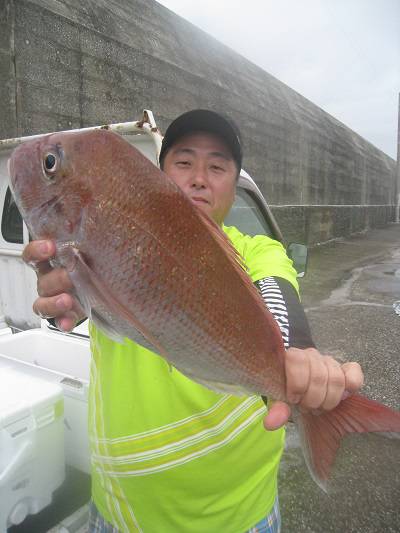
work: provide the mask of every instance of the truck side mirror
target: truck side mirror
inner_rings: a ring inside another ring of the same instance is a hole
[[[308,257],[308,251],[307,247],[303,244],[295,243],[291,243],[287,248],[287,254],[289,258],[293,261],[293,266],[297,272],[297,277],[304,277],[306,272]]]

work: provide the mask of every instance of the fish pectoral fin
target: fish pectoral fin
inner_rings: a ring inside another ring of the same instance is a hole
[[[101,279],[89,266],[80,252],[75,249],[76,262],[74,271],[69,274],[71,278],[78,290],[79,294],[79,298],[87,314],[99,328],[103,330],[105,334],[114,339],[122,339],[121,335],[116,330],[107,320],[96,312],[96,307],[106,308],[115,316],[120,317],[143,335],[159,354],[166,358],[166,352],[155,337],[154,338],[144,325],[137,319],[130,310],[120,302],[117,299],[111,291]],[[81,298],[81,294],[86,295]]]

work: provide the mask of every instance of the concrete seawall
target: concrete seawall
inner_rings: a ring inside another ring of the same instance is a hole
[[[302,206],[282,206],[272,205],[271,209],[278,223],[287,242],[300,242],[311,246],[322,243],[360,233],[373,228],[382,228],[395,219],[395,207],[390,205],[324,205]]]
[[[222,111],[235,120],[242,130],[245,153],[244,168],[252,175],[270,203],[290,240],[292,234],[304,242],[313,243],[384,224],[394,219],[395,161],[328,114],[272,76],[205,33],[152,0],[89,1],[69,0],[0,0],[0,138],[137,119],[144,108],[151,108],[162,131],[178,113],[197,107],[205,107]]]

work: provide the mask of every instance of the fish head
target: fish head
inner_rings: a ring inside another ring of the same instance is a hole
[[[10,179],[10,187],[17,205],[28,227],[31,234],[34,238],[47,238],[59,240],[74,240],[79,232],[83,215],[93,196],[94,185],[91,179],[93,172],[93,162],[90,158],[93,153],[93,147],[90,142],[90,136],[84,134],[72,133],[55,133],[25,142],[15,149],[8,163]]]

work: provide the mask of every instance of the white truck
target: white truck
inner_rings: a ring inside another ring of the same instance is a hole
[[[29,233],[13,200],[8,184],[7,162],[13,148],[33,137],[0,140],[0,208],[1,222],[0,245],[0,533],[22,531],[39,532],[51,530],[63,532],[86,531],[90,468],[86,422],[90,355],[87,327],[85,322],[70,334],[61,333],[33,313],[32,304],[36,296],[36,275],[21,259],[23,247],[29,242]],[[236,201],[226,222],[251,235],[266,234],[283,243],[283,237],[267,203],[252,178],[242,170],[238,184]],[[156,165],[162,139],[151,111],[145,110],[140,121],[100,126],[118,133],[134,145]],[[300,276],[304,275],[308,249],[303,245],[291,244],[287,249]]]

